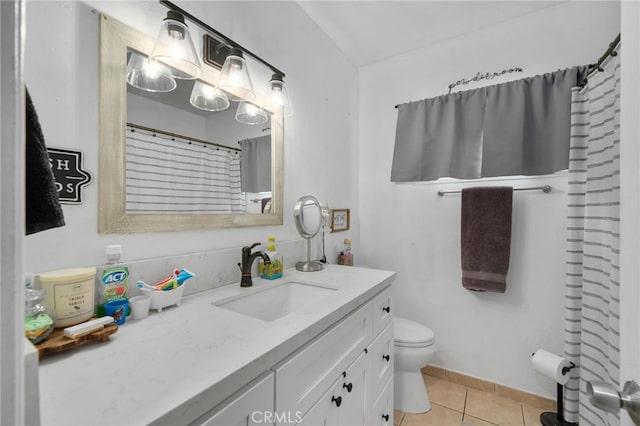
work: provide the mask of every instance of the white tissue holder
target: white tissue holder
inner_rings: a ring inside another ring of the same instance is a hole
[[[148,294],[151,296],[150,309],[154,309],[158,312],[162,312],[162,309],[166,307],[175,305],[178,306],[180,305],[182,296],[184,291],[185,283],[183,282],[180,286],[174,289],[170,290],[163,291],[159,290],[152,290],[145,288],[140,289],[144,294]]]

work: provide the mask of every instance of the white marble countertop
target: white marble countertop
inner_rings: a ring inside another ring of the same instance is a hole
[[[41,425],[94,425],[183,424],[193,420],[192,413],[204,413],[307,342],[393,282],[395,272],[325,264],[325,270],[306,274],[295,270],[286,270],[283,278],[328,285],[337,288],[336,292],[323,299],[303,313],[292,313],[274,321],[267,322],[217,307],[213,303],[240,293],[279,284],[280,280],[271,281],[254,278],[254,288],[243,289],[237,283],[183,298],[181,306],[165,308],[161,313],[152,311],[147,319],[136,321],[129,318],[108,343],[91,343],[73,351],[44,357],[39,366],[41,417]]]

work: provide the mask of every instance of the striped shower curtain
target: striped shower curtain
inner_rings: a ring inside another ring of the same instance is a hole
[[[565,356],[578,366],[572,374],[573,379],[565,386],[565,418],[581,425],[619,425],[619,417],[594,407],[589,402],[585,387],[588,381],[605,381],[620,389],[619,366],[619,228],[620,187],[619,143],[620,53],[617,47],[618,56],[609,57],[602,67],[603,71],[591,75],[585,88],[573,88],[568,200],[565,315]]]
[[[186,138],[181,138],[176,135],[168,136],[161,133],[132,128],[128,126],[126,134],[126,213],[131,214],[227,214],[245,213],[245,201],[241,192],[240,163],[239,151],[192,142]]]

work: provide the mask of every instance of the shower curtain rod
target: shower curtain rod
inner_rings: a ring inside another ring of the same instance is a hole
[[[241,149],[236,148],[200,139],[174,133],[153,128],[135,124],[133,123],[127,122],[126,126],[133,129],[137,129],[147,131],[152,133],[156,133],[175,138],[181,139],[190,142],[188,143],[194,142],[202,144],[206,147],[208,145],[214,145],[217,149],[221,148],[233,151],[241,152]]]
[[[610,43],[609,47],[605,53],[600,57],[596,64],[590,65],[589,68],[590,68],[587,74],[579,85],[580,87],[584,87],[586,85],[589,75],[596,71],[604,71],[601,67],[602,63],[610,56],[617,56],[617,52],[615,52],[615,49],[621,40],[621,34],[619,33],[615,39]],[[393,107],[396,109],[399,107],[399,103]]]
[[[584,78],[580,84],[580,87],[584,87],[588,81],[588,76],[597,71],[604,71],[601,67],[602,63],[610,56],[617,56],[617,52],[615,52],[615,48],[617,47],[621,40],[621,34],[619,33],[615,39],[610,43],[609,47],[605,53],[598,59],[597,63],[589,66],[589,70]]]
[[[547,193],[551,192],[552,188],[550,185],[545,185],[543,186],[531,187],[515,188],[512,190],[517,191],[537,190],[541,190],[543,193]],[[437,192],[439,196],[443,196],[446,194],[455,194],[463,192],[460,190],[452,190],[446,191],[438,190]]]

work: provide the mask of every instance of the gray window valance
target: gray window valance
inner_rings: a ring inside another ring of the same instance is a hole
[[[524,79],[399,105],[391,178],[392,182],[427,181],[447,177],[466,179],[497,176],[530,175],[548,174],[568,168],[571,88],[580,83],[588,70],[588,66],[578,66]]]

